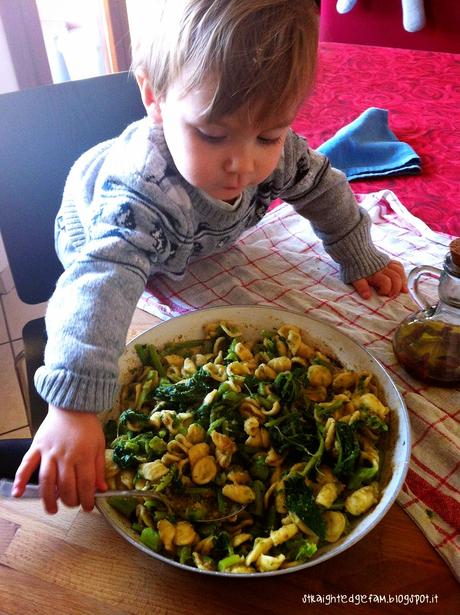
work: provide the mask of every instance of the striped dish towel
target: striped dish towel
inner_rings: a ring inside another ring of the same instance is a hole
[[[404,318],[418,309],[407,294],[392,300],[374,295],[370,301],[365,301],[349,286],[340,281],[336,264],[328,257],[308,223],[287,204],[281,204],[267,214],[259,224],[245,233],[235,245],[224,253],[201,259],[191,264],[184,279],[178,283],[159,275],[143,294],[138,307],[164,320],[193,310],[220,305],[249,304],[271,305],[296,311],[321,319],[342,330],[371,352],[384,364],[405,399],[411,419],[413,444],[410,468],[398,502],[417,524],[460,579],[460,494],[459,473],[460,431],[458,421],[460,413],[460,389],[445,389],[423,385],[406,374],[396,361],[392,349],[391,340],[396,327]],[[361,205],[368,210],[373,221],[372,235],[375,243],[392,257],[403,262],[407,272],[414,266],[428,264],[441,267],[451,237],[433,232],[420,220],[411,215],[391,191],[356,196]],[[424,280],[423,292],[436,302],[437,281],[427,276]]]

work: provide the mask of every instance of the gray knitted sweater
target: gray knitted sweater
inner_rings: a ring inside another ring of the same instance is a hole
[[[118,138],[102,143],[85,153],[72,168],[65,187],[62,205],[56,221],[56,247],[65,269],[49,302],[46,318],[48,337],[44,365],[36,371],[35,384],[40,395],[52,405],[86,411],[99,411],[112,405],[117,386],[119,357],[123,350],[129,325],[136,305],[148,279],[160,273],[176,279],[184,275],[188,263],[195,258],[220,251],[235,242],[242,233],[261,219],[272,201],[279,197],[293,205],[297,211],[309,220],[328,253],[340,266],[343,280],[347,282],[370,275],[385,266],[389,259],[374,247],[369,236],[370,223],[367,214],[358,208],[344,175],[331,167],[325,157],[308,148],[302,138],[289,131],[281,158],[275,170],[261,185],[248,188],[235,208],[211,198],[181,177],[175,167],[165,142],[161,127],[153,127],[146,118],[129,126]]]

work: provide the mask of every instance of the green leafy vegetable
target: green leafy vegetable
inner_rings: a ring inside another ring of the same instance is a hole
[[[121,413],[119,418],[118,423],[119,428],[118,433],[122,433],[129,430],[130,431],[139,432],[145,427],[150,425],[149,417],[145,414],[137,412],[131,409],[128,409]]]
[[[368,428],[377,433],[382,433],[387,432],[389,428],[387,424],[383,421],[376,415],[368,413],[366,413],[361,407],[360,411],[361,417],[360,419]]]
[[[161,358],[156,348],[153,344],[136,344],[135,349],[142,363],[147,366],[151,366],[156,369],[156,370],[161,377],[165,376],[166,372],[165,368],[162,363]]]
[[[136,466],[141,462],[145,462],[159,457],[163,452],[158,448],[158,443],[155,439],[153,432],[145,432],[132,437],[130,433],[120,436],[112,443],[113,449],[113,460],[121,469],[125,469]],[[154,445],[152,449],[150,444],[154,440]]]
[[[189,378],[174,384],[166,385],[162,384],[158,386],[155,392],[155,398],[169,402],[172,408],[183,410],[195,405],[203,400],[204,396],[215,387],[215,381],[201,368]]]
[[[305,561],[309,559],[316,554],[318,548],[316,544],[310,541],[305,540],[303,544],[300,546],[295,558],[298,561]]]
[[[159,533],[151,527],[145,527],[142,531],[140,535],[140,539],[142,543],[148,547],[156,552],[160,551],[162,547],[161,539]]]
[[[333,470],[334,474],[342,479],[345,479],[351,476],[354,471],[360,455],[360,446],[354,429],[346,423],[338,421],[335,426],[336,428],[336,440],[338,452],[338,459]]]
[[[130,498],[118,496],[112,496],[108,498],[109,504],[115,509],[129,519],[137,507],[137,500],[134,498]]]
[[[363,484],[367,484],[376,478],[379,470],[379,464],[377,460],[374,460],[371,466],[367,467],[362,467],[357,470],[352,476],[347,485],[348,489],[353,490],[360,488]]]
[[[315,501],[312,491],[305,483],[304,477],[296,473],[287,478],[284,482],[287,509],[297,515],[322,541],[325,537],[325,523],[322,516],[321,511]]]
[[[290,560],[295,560],[299,562],[305,562],[316,554],[318,548],[316,544],[302,535],[299,534],[292,538],[285,543],[285,551],[286,557]]]
[[[111,443],[115,440],[118,434],[118,428],[116,420],[110,420],[106,422],[103,429],[107,448],[110,447]]]
[[[318,438],[316,424],[314,420],[308,415],[296,411],[290,412],[286,411],[284,414],[269,421],[264,425],[269,431],[272,444],[276,451],[279,455],[287,454],[293,459],[304,458],[305,454],[309,458],[318,448]]]
[[[274,389],[284,403],[291,403],[298,397],[302,387],[308,386],[308,381],[307,370],[303,368],[295,368],[292,370],[279,373],[274,380]]]

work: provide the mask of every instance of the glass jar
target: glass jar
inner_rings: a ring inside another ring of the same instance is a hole
[[[413,300],[423,309],[405,319],[396,330],[393,340],[393,348],[399,362],[409,374],[424,382],[440,386],[455,386],[460,384],[460,238],[451,242],[442,270],[431,266],[422,266],[414,268],[408,275],[408,288]],[[418,279],[425,274],[434,275],[439,278],[438,294],[439,302],[434,306],[418,291]]]

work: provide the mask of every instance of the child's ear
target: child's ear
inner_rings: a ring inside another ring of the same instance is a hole
[[[162,123],[162,116],[159,101],[155,95],[149,79],[142,70],[136,70],[135,75],[138,86],[139,87],[143,103],[146,110],[147,114],[153,122],[157,124]]]

